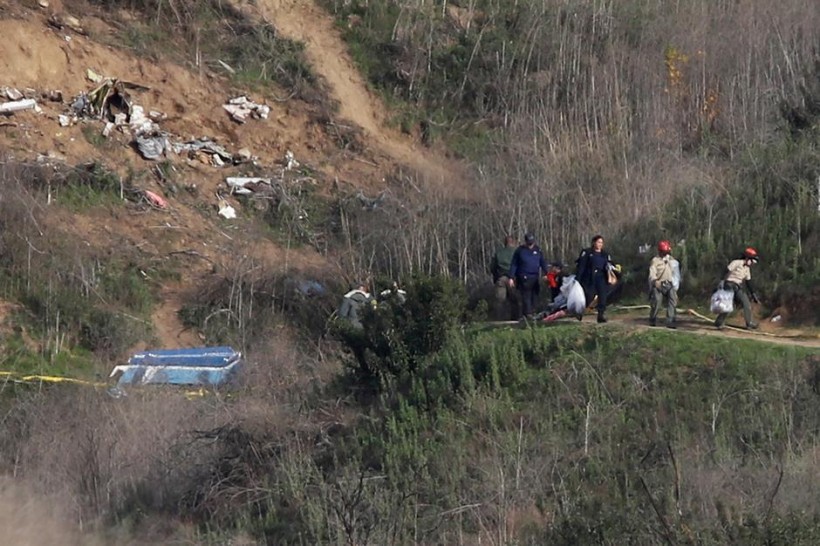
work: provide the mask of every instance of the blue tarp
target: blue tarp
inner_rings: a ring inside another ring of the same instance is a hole
[[[111,378],[116,378],[119,386],[142,384],[167,384],[190,385],[217,386],[225,383],[235,375],[241,362],[241,354],[230,347],[207,347],[183,349],[170,349],[150,350],[137,353],[130,357],[127,364],[115,367],[111,374]]]

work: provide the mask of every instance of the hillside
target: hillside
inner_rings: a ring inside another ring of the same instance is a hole
[[[820,14],[790,0],[775,14],[763,0],[741,5],[697,0],[668,11],[652,2],[437,2],[286,0],[11,0],[0,5],[0,105],[34,99],[38,106],[0,115],[0,518],[18,544],[397,544],[812,544],[820,539],[820,517],[811,497],[817,486],[820,313],[820,208],[820,67],[816,51]],[[610,309],[610,324],[570,320],[538,325],[487,322],[488,261],[502,234],[534,231],[548,257],[570,263],[595,233],[603,233],[624,270],[622,298]],[[241,379],[229,390],[128,389],[116,399],[107,392],[107,372],[136,350],[230,344],[246,355]],[[705,304],[727,259],[749,244],[759,248],[757,332],[713,329]],[[644,288],[648,255],[636,249],[668,237],[685,269],[678,331],[647,327]],[[351,281],[370,277],[378,291],[398,280],[408,291],[408,304],[380,303],[357,333],[330,319]],[[237,96],[253,102],[240,121],[230,111]]]
[[[87,71],[134,82],[146,88],[133,93],[133,103],[162,113],[161,129],[180,139],[208,137],[232,152],[246,148],[257,158],[254,169],[263,175],[276,170],[289,152],[309,169],[318,193],[327,193],[333,185],[353,194],[358,189],[373,195],[388,188],[387,179],[403,168],[422,186],[448,187],[457,192],[466,168],[385,126],[385,109],[356,74],[330,19],[310,3],[288,3],[285,11],[275,2],[259,2],[259,10],[246,8],[248,17],[260,23],[277,9],[276,25],[288,37],[302,42],[307,35],[327,38],[306,41],[306,56],[327,94],[320,104],[275,98],[288,90],[269,89],[260,94],[272,108],[268,119],[239,124],[231,120],[221,106],[232,96],[246,92],[219,71],[201,69],[190,71],[165,61],[153,62],[110,45],[118,27],[105,22],[99,8],[80,20],[81,32],[48,23],[73,16],[67,7],[53,1],[48,7],[32,12],[24,4],[10,4],[3,8],[1,64],[5,86],[18,89],[30,88],[38,95],[59,89],[64,97],[61,102],[40,101],[41,113],[21,112],[2,125],[0,144],[17,161],[32,161],[43,155],[72,165],[96,160],[121,174],[150,172],[156,165],[141,158],[124,135],[97,136],[105,125],[90,119],[62,128],[56,118],[68,111],[72,98],[97,86],[87,78]],[[158,294],[159,305],[152,318],[162,346],[195,343],[197,337],[182,326],[176,317],[186,293],[207,280],[212,264],[238,254],[237,246],[268,268],[286,262],[288,271],[327,269],[335,276],[351,277],[356,273],[336,271],[333,257],[305,249],[289,250],[265,237],[228,237],[219,230],[246,230],[241,222],[224,222],[216,215],[217,195],[225,195],[230,204],[241,211],[242,205],[227,195],[226,176],[236,176],[241,169],[215,168],[201,162],[169,156],[178,185],[195,190],[195,195],[169,195],[161,180],[141,180],[138,189],[158,192],[169,198],[169,209],[146,214],[115,214],[116,222],[78,215],[67,227],[67,237],[83,241],[103,253],[136,247],[155,258],[163,254],[145,244],[164,239],[163,255],[193,251],[201,257],[188,260],[175,283],[163,283]],[[174,237],[160,230],[155,224],[173,224]],[[350,142],[339,143],[340,132],[350,133]]]

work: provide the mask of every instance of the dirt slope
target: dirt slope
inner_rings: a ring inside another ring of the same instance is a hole
[[[351,121],[361,127],[367,136],[368,143],[384,155],[419,172],[425,181],[441,190],[462,194],[465,187],[466,173],[462,165],[433,150],[424,147],[407,136],[384,126],[388,116],[381,99],[372,93],[353,62],[331,16],[311,0],[258,0],[255,4],[262,18],[268,21],[287,38],[304,43],[306,47],[306,54],[313,69],[326,81],[339,105],[340,118]]]
[[[147,259],[175,260],[184,277],[178,282],[166,282],[157,293],[161,302],[152,319],[161,346],[201,345],[198,334],[185,329],[176,315],[183,302],[212,276],[215,264],[223,270],[232,266],[227,256],[244,255],[270,270],[307,271],[332,268],[325,258],[309,248],[288,249],[249,230],[242,219],[242,204],[228,195],[223,178],[236,174],[236,170],[222,169],[181,157],[172,158],[176,174],[174,185],[190,190],[170,193],[150,172],[157,164],[143,159],[129,144],[127,135],[118,135],[104,142],[97,136],[102,129],[102,122],[85,122],[61,128],[57,116],[66,112],[73,97],[96,86],[86,78],[87,70],[140,83],[150,89],[131,93],[135,103],[167,114],[160,127],[183,140],[207,135],[232,151],[245,147],[259,157],[259,163],[275,169],[287,151],[293,151],[298,160],[315,168],[320,182],[336,179],[349,185],[360,181],[366,186],[384,178],[392,164],[381,169],[331,153],[336,146],[317,130],[307,107],[298,103],[270,102],[270,119],[241,125],[230,120],[221,104],[238,91],[229,82],[213,74],[191,72],[171,63],[147,61],[93,39],[111,32],[107,22],[91,17],[81,19],[90,36],[53,28],[46,23],[55,5],[49,10],[29,10],[28,5],[9,3],[0,8],[0,87],[9,86],[36,96],[42,112],[27,111],[0,118],[0,154],[27,161],[44,155],[72,165],[92,160],[104,163],[125,176],[132,172],[143,173],[137,187],[167,195],[169,206],[165,211],[148,208],[96,211],[70,216],[55,209],[52,217],[70,237],[100,249],[110,248],[117,253],[134,250]],[[240,218],[230,222],[216,216],[217,193],[225,194],[226,200],[240,212]],[[61,90],[64,100],[55,103],[41,98],[40,93]]]

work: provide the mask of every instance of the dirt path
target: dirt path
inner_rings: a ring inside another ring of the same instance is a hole
[[[305,53],[313,69],[326,80],[334,97],[339,103],[339,117],[353,122],[363,129],[371,146],[396,161],[412,168],[438,187],[458,192],[465,187],[466,173],[460,164],[414,142],[408,137],[385,126],[387,112],[380,98],[372,93],[351,58],[332,17],[312,0],[259,0],[256,4],[262,17],[288,38],[305,44]]]
[[[677,332],[686,334],[705,335],[733,339],[743,339],[783,345],[788,345],[820,349],[820,338],[812,339],[799,330],[784,331],[780,333],[755,331],[748,331],[738,328],[731,327],[719,330],[695,318],[684,316],[679,318]],[[614,315],[610,323],[615,326],[628,329],[645,329],[670,331],[662,327],[653,328],[649,326],[645,317],[639,317],[630,316],[620,317]]]
[[[200,346],[204,343],[194,330],[185,327],[179,317],[179,311],[183,306],[183,299],[180,293],[180,287],[173,285],[165,285],[160,294],[160,302],[152,314],[152,319],[159,348],[195,347]]]
[[[647,316],[648,306],[631,306],[625,307],[611,306],[608,313],[609,323],[600,327],[617,328],[629,331],[640,330],[672,331],[686,335],[703,335],[733,339],[743,339],[778,344],[820,349],[820,333],[816,329],[786,328],[761,321],[761,329],[750,331],[733,325],[731,317],[723,330],[718,330],[712,325],[712,321],[687,310],[679,310],[677,320],[677,329],[669,330],[664,327],[662,317],[658,327],[649,326]],[[554,326],[567,327],[578,325],[585,327],[598,327],[594,311],[589,311],[580,324],[574,317],[566,317],[550,322],[536,322],[538,327],[550,327]],[[488,327],[523,327],[526,323],[517,321],[486,322]]]

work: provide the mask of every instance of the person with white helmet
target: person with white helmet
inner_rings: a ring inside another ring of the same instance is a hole
[[[752,247],[747,247],[739,258],[729,263],[722,284],[724,289],[731,290],[734,294],[734,301],[739,302],[743,307],[743,313],[747,330],[758,329],[758,324],[752,320],[752,312],[750,298],[754,303],[759,303],[759,299],[754,291],[751,281],[751,266],[759,262],[758,252]],[[714,324],[716,328],[722,329],[728,313],[719,313]]]
[[[671,255],[672,245],[668,240],[663,240],[658,243],[658,255],[652,258],[649,268],[649,288],[650,310],[649,320],[650,326],[656,326],[660,305],[665,297],[667,301],[666,314],[666,327],[676,329],[676,308],[678,300],[677,292],[680,286],[680,263]]]

